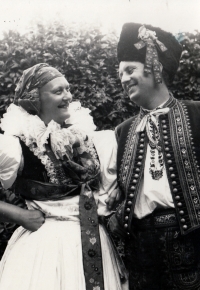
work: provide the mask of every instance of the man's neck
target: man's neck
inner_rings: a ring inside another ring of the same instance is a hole
[[[141,107],[148,110],[152,110],[162,105],[166,102],[167,102],[170,97],[169,92],[166,86],[162,86],[159,90],[155,90],[152,97],[149,98],[148,103],[146,103],[143,105],[141,105]]]

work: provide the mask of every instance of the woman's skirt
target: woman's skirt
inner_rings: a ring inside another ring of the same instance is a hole
[[[81,235],[79,221],[59,221],[50,219],[46,219],[45,223],[36,232],[31,232],[20,227],[15,231],[8,244],[0,265],[0,290],[86,290],[84,275],[82,255]],[[100,224],[100,236],[101,242],[104,277],[104,282],[105,290],[116,290],[127,289],[125,285],[121,285],[116,259],[109,239],[103,227]],[[93,289],[98,290],[95,284]],[[92,278],[90,283],[93,283]]]

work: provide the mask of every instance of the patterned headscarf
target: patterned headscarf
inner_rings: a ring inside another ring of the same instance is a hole
[[[15,94],[14,103],[24,108],[28,113],[33,114],[39,115],[40,109],[39,89],[52,80],[58,77],[63,77],[63,74],[62,74],[56,69],[52,67],[45,63],[41,63],[35,65],[28,69],[24,71],[22,76],[20,79],[15,91]]]

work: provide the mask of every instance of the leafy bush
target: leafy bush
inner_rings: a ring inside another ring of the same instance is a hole
[[[30,29],[27,33],[23,35],[14,31],[10,31],[4,34],[3,38],[0,42],[0,117],[5,111],[9,104],[13,101],[16,84],[22,74],[23,70],[37,63],[45,62],[57,68],[64,74],[71,85],[71,90],[75,100],[80,100],[83,106],[90,108],[98,129],[105,129],[112,128],[137,112],[137,108],[123,92],[118,76],[118,64],[116,56],[116,51],[118,38],[114,30],[106,34],[102,33],[100,26],[91,26],[87,24],[81,25],[75,24],[64,26],[58,23],[49,26],[39,25],[35,28]],[[187,33],[183,34],[179,37],[184,49],[179,69],[171,89],[177,99],[189,99],[200,100],[200,33],[196,32],[196,34]],[[14,225],[6,224],[0,224],[0,255],[3,253],[6,243],[15,227]],[[5,191],[0,188],[0,199],[24,207],[24,203],[20,200],[10,191]]]

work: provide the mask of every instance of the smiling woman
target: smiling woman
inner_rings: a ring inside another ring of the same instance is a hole
[[[69,114],[68,110],[69,104],[72,100],[72,96],[69,89],[69,84],[65,78],[63,77],[59,77],[49,82],[40,89],[39,88],[40,100],[40,118],[47,124],[52,120],[62,125],[67,118],[69,118]]]
[[[67,80],[61,73],[46,64],[38,64],[25,71],[16,89],[15,104],[11,105],[2,120],[1,127],[6,134],[0,136],[0,179],[3,186],[8,188],[14,184],[15,192],[25,199],[29,210],[20,209],[8,204],[0,203],[0,221],[11,221],[22,225],[14,233],[3,256],[0,267],[0,289],[9,290],[36,290],[59,290],[63,289],[78,290],[94,290],[127,289],[127,275],[122,262],[116,253],[105,229],[98,221],[100,217],[106,216],[111,214],[105,203],[106,198],[116,189],[116,141],[113,131],[95,132],[86,133],[80,129],[78,124],[74,125],[69,122],[74,119],[70,114],[71,110],[69,102],[72,98]],[[86,127],[94,127],[91,118],[92,124]],[[79,115],[76,111],[75,118]]]

